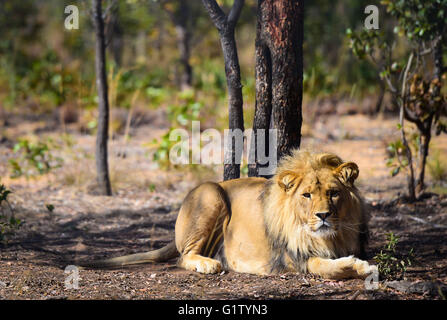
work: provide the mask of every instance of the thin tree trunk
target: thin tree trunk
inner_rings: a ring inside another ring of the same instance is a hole
[[[119,10],[119,4],[115,1],[114,4],[113,9],[109,10],[107,20],[103,23],[105,23],[105,37],[106,45],[110,52],[117,67],[120,67],[122,63],[123,43],[123,32],[122,23]]]
[[[427,160],[429,153],[429,145],[431,138],[431,130],[434,116],[433,112],[422,124],[419,129],[421,133],[420,141],[419,164],[419,173],[417,182],[416,187],[416,191],[419,195],[424,191],[425,187],[425,168]],[[434,67],[434,78],[441,80],[442,75],[444,70],[443,57],[443,41],[442,36],[436,43],[433,49]],[[440,88],[435,86],[435,92],[432,93],[434,97],[440,96]]]
[[[179,8],[178,17],[175,23],[175,27],[177,35],[177,46],[179,50],[180,58],[180,63],[182,68],[180,78],[180,86],[182,90],[192,87],[192,68],[190,64],[190,46],[191,36],[190,31],[188,27],[188,19],[190,19],[189,12],[189,7],[186,0],[180,0],[180,4]]]
[[[385,85],[383,81],[380,78],[378,79],[379,83],[379,94],[378,98],[376,102],[375,108],[372,115],[378,116],[380,113],[382,109],[383,100],[385,95],[386,90],[385,89]]]
[[[302,50],[303,40],[303,19],[304,1],[296,0],[259,0],[258,5],[258,18],[256,46],[256,91],[256,105],[254,125],[254,129],[261,129],[268,130],[270,126],[270,120],[268,114],[271,113],[272,128],[277,131],[277,159],[280,159],[295,148],[299,148],[301,137],[302,109],[303,54]],[[256,169],[250,168],[250,175],[257,174],[259,167],[257,152],[253,152],[256,156]],[[264,150],[269,150],[267,145]]]
[[[430,120],[430,124],[428,124],[429,128],[429,129],[424,132],[421,133],[420,153],[419,164],[419,174],[417,182],[416,189],[417,194],[418,194],[422,193],[425,188],[424,177],[425,179],[425,170],[427,159],[429,152],[429,145],[431,138],[431,122],[432,120],[430,116],[429,122]]]
[[[441,35],[441,37],[437,42],[434,47],[434,52],[433,50],[434,58],[434,63],[435,67],[434,72],[434,77],[439,79],[440,81],[442,77],[442,75],[446,70],[444,70],[443,55],[443,38]]]
[[[104,22],[102,15],[102,0],[92,0],[93,12],[93,16],[96,38],[96,53],[95,57],[96,77],[96,82],[98,93],[99,102],[98,109],[98,120],[96,144],[96,156],[97,180],[100,194],[105,195],[112,195],[109,176],[108,165],[108,154],[107,150],[108,136],[109,114],[108,93],[106,70],[105,47]]]
[[[224,55],[225,67],[228,88],[229,128],[231,130],[240,130],[242,135],[244,131],[243,114],[243,101],[239,62],[237,52],[236,43],[233,31],[228,31],[228,34],[221,37],[221,43]],[[224,180],[236,179],[240,177],[240,161],[241,154],[238,154],[236,147],[236,141],[230,140],[226,147],[226,151],[228,159],[231,159],[231,163],[224,164]]]
[[[235,27],[244,4],[244,0],[235,0],[229,14],[225,15],[215,0],[202,0],[204,5],[208,12],[212,20],[219,32],[224,59],[228,91],[229,111],[229,130],[240,130],[241,135],[244,131],[243,112],[243,101],[241,79],[239,62],[236,43],[234,33]],[[240,177],[240,164],[241,150],[236,150],[236,142],[232,138],[225,147],[224,180],[236,179]]]
[[[257,148],[259,136],[258,135],[260,129],[265,130],[265,138],[263,142],[266,152],[268,152],[269,140],[268,129],[270,128],[272,109],[272,74],[271,58],[269,48],[261,39],[260,33],[261,31],[261,23],[259,22],[260,16],[258,16],[257,31],[256,41],[255,45],[256,49],[255,53],[256,57],[255,75],[256,83],[255,112],[253,124],[253,130],[252,143],[251,147],[255,149],[254,156],[254,163],[248,165],[248,177],[259,176],[259,168],[264,165],[260,163],[257,154],[258,148]]]
[[[399,122],[400,123],[401,139],[406,151],[406,156],[408,161],[409,173],[408,178],[407,176],[408,184],[409,200],[412,202],[416,200],[415,181],[415,177],[414,173],[412,152],[408,143],[405,132],[404,127],[405,113],[405,109],[407,106],[407,91],[406,86],[408,73],[411,67],[414,55],[415,54],[411,53],[407,63],[403,77],[402,86],[400,107]]]
[[[180,72],[178,79],[178,84],[181,89],[187,89],[191,87],[193,74],[190,62],[191,32],[192,25],[191,27],[190,19],[195,19],[191,17],[190,2],[192,0],[177,0],[173,1],[165,0],[161,1],[161,5],[170,18],[175,27],[177,42],[177,47],[179,52]],[[174,4],[174,9],[169,9],[166,5],[169,4]]]

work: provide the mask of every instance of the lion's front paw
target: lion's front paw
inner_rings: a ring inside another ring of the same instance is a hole
[[[353,256],[350,256],[341,258],[335,260],[339,271],[339,277],[345,278],[356,277],[365,278],[374,272],[378,272],[377,266],[371,265],[366,261],[358,259]]]
[[[355,258],[357,260],[356,261],[353,266],[354,270],[356,271],[358,276],[362,277],[366,277],[371,274],[374,273],[378,273],[378,267],[374,265],[371,265],[366,261]]]
[[[222,267],[220,262],[216,260],[212,259],[205,259],[196,264],[196,271],[202,273],[217,273],[221,271]]]
[[[178,265],[188,270],[194,271],[202,273],[217,273],[222,270],[222,266],[220,262],[214,259],[209,258],[198,255],[188,255],[181,258]]]

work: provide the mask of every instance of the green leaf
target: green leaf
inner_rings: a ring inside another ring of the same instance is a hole
[[[400,171],[400,167],[395,167],[397,168],[394,168],[391,172],[392,177],[396,176]]]

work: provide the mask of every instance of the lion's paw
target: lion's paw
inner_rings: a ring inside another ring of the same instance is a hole
[[[221,271],[222,267],[221,263],[219,261],[212,259],[207,258],[197,263],[196,264],[196,271],[202,273],[217,273]]]
[[[222,267],[221,263],[217,260],[197,255],[192,256],[185,256],[181,258],[180,266],[188,270],[209,274],[210,273],[217,273],[221,271]]]
[[[375,265],[371,265],[366,261],[358,259],[356,259],[356,261],[354,265],[354,268],[359,276],[363,277],[367,277],[369,275],[373,273],[378,273],[378,267]]]
[[[339,271],[339,277],[357,277],[364,278],[373,273],[378,271],[377,266],[371,265],[366,261],[356,258],[353,256],[347,256],[349,257],[344,257],[336,259],[337,267]]]

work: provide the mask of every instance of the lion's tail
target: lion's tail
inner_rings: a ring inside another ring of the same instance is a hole
[[[83,263],[79,263],[78,265],[83,268],[88,269],[111,268],[121,267],[123,266],[141,264],[153,262],[163,262],[179,256],[179,253],[177,249],[174,241],[165,246],[159,249],[143,253],[140,253],[123,256],[107,259]]]

